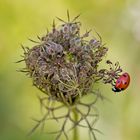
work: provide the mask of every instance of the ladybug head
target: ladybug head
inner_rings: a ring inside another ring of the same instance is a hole
[[[121,92],[123,90],[118,88],[113,87],[112,90],[112,91],[117,92]]]

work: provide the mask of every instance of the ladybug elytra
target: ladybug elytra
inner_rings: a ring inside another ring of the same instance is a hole
[[[125,73],[122,74],[117,80],[113,88],[111,89],[115,92],[119,92],[124,90],[128,87],[130,82],[130,78],[129,74],[125,72]]]

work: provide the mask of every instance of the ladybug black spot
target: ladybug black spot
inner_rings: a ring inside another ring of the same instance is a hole
[[[127,77],[127,75],[125,74],[122,75],[125,77]]]
[[[123,83],[126,85],[127,83],[128,82]]]
[[[120,80],[116,81],[119,83],[120,83]]]

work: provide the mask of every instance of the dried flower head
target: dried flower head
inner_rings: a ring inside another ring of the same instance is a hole
[[[107,65],[109,65],[109,70],[105,69],[99,69],[100,63],[107,52],[108,48],[102,43],[102,39],[100,35],[96,32],[98,38],[86,39],[90,34],[91,30],[86,32],[81,35],[80,32],[81,24],[78,20],[79,15],[72,20],[70,20],[69,12],[67,12],[68,20],[67,22],[62,20],[63,19],[57,18],[63,23],[57,28],[54,21],[53,22],[52,30],[42,37],[38,37],[40,41],[39,43],[31,48],[23,47],[24,53],[23,60],[26,64],[26,68],[20,71],[27,73],[33,80],[33,85],[45,93],[45,97],[39,97],[39,99],[41,106],[46,109],[46,112],[40,120],[36,120],[37,124],[33,129],[32,132],[41,125],[43,128],[46,121],[52,119],[57,121],[63,119],[64,121],[60,130],[56,131],[56,139],[60,139],[62,132],[67,140],[69,139],[67,131],[71,130],[78,126],[88,128],[90,133],[92,134],[93,139],[96,139],[94,131],[100,132],[96,128],[95,130],[94,125],[98,117],[97,108],[96,110],[95,104],[98,98],[105,99],[98,90],[93,90],[94,85],[98,80],[105,84],[109,83],[113,85],[113,82],[117,79],[119,75],[122,70],[120,67],[118,62],[113,65],[111,61],[107,59]],[[64,116],[55,115],[55,111],[64,107],[68,108]],[[93,101],[89,103],[83,103],[82,98],[86,95],[93,95]],[[66,125],[68,121],[72,122],[73,124],[72,128],[67,129]],[[49,104],[54,102],[58,102],[63,104],[59,106],[51,105]],[[73,119],[71,115],[72,112],[76,113],[78,117],[77,119]],[[86,108],[84,113],[80,110],[79,106],[82,106]],[[85,120],[86,125],[81,124]],[[89,121],[89,117],[93,121],[91,122]]]

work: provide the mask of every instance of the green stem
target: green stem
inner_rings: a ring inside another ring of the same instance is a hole
[[[78,134],[78,128],[76,126],[74,129],[73,136],[73,140],[78,140],[79,139]],[[76,123],[78,120],[78,115],[76,111],[74,110],[76,109],[73,109],[74,119]]]

